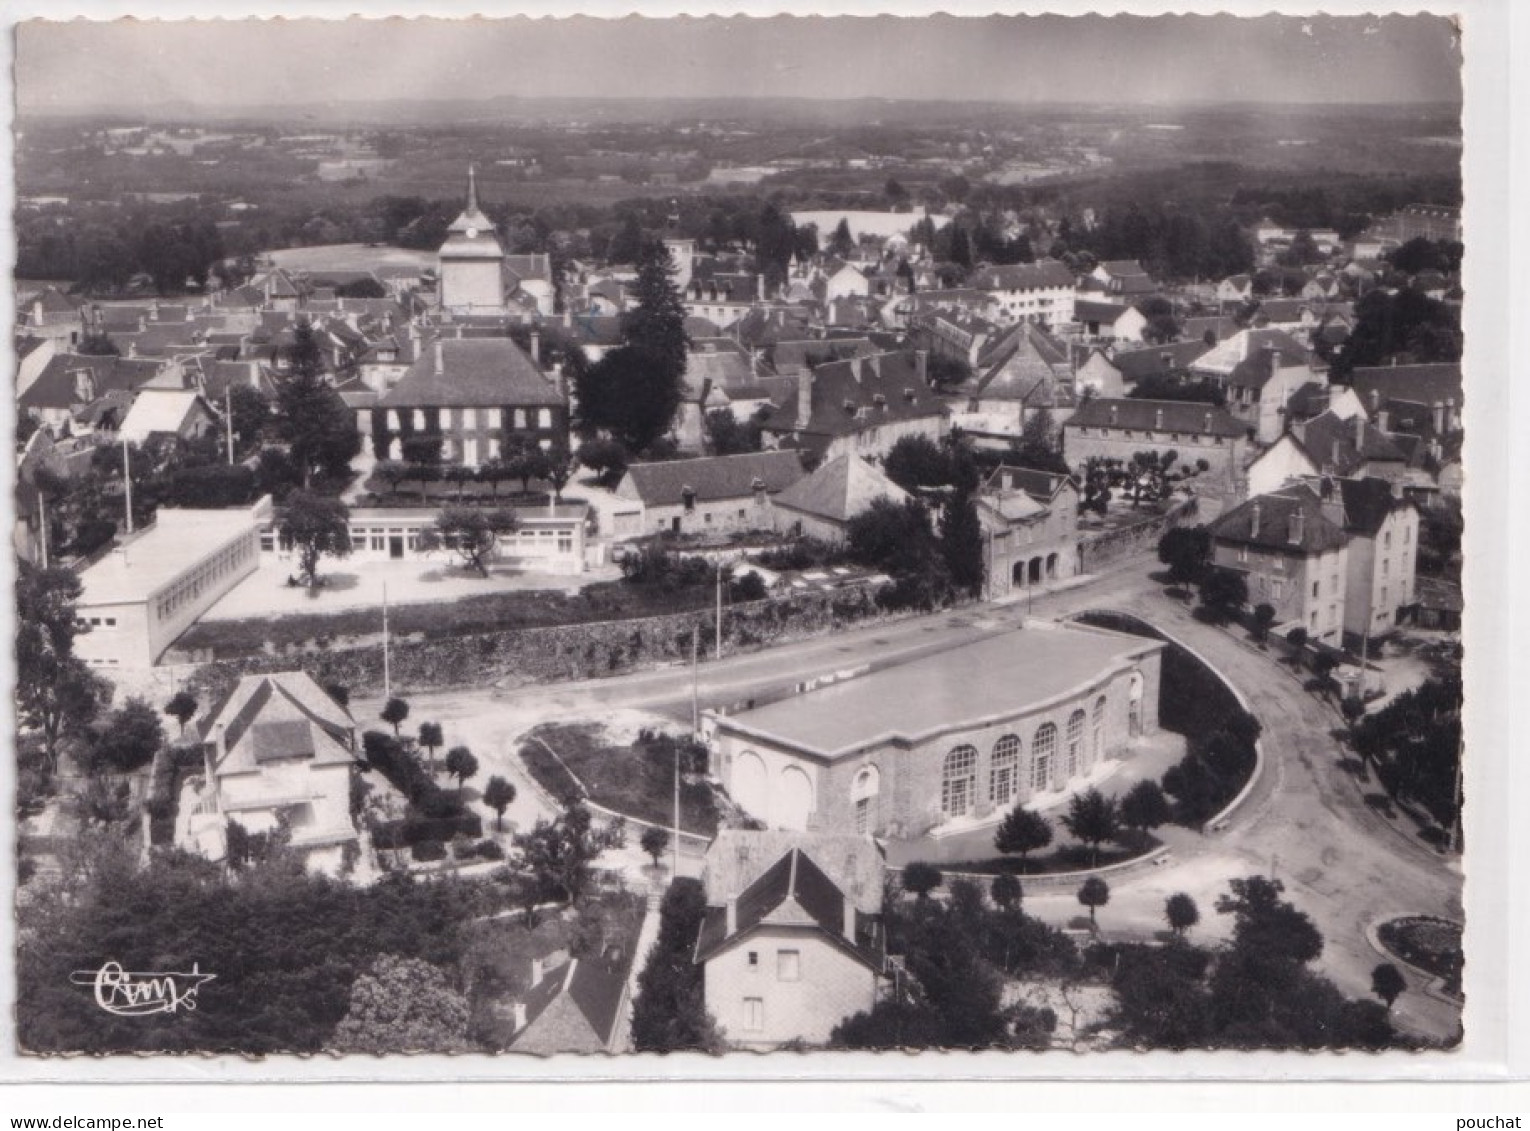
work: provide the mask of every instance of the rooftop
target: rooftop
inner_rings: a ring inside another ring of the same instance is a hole
[[[159,509],[155,524],[138,535],[127,538],[122,545],[80,573],[82,588],[80,607],[143,601],[242,535],[257,530],[259,503],[248,509]]]
[[[969,726],[981,719],[1003,719],[1079,688],[1103,672],[1162,646],[1157,643],[1101,630],[1069,626],[1033,625],[1023,630],[1003,633],[972,644],[900,664],[719,720],[721,726],[775,740],[829,760],[846,756],[872,745],[889,742],[915,743],[954,727]]]

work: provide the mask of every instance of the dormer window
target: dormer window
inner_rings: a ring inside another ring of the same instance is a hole
[[[695,506],[696,492],[694,488],[688,485],[682,487],[682,501],[685,512],[692,512]]]

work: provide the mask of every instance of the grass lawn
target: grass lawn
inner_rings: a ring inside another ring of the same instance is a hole
[[[668,828],[674,825],[673,758],[654,756],[639,745],[614,743],[603,726],[596,723],[543,724],[529,733],[519,752],[532,776],[556,798],[583,791],[590,800],[608,809]],[[680,829],[712,837],[718,829],[718,813],[711,787],[704,781],[682,776]]]
[[[573,596],[559,591],[521,590],[482,594],[439,603],[395,605],[389,609],[390,631],[395,638],[442,639],[481,633],[647,617],[706,608],[712,600],[712,589],[706,584],[668,592],[653,585],[636,585],[618,581],[593,584]],[[370,607],[330,612],[200,623],[178,638],[176,648],[187,651],[211,649],[217,659],[261,653],[268,643],[278,650],[311,641],[350,637],[367,639],[380,638],[380,612]]]

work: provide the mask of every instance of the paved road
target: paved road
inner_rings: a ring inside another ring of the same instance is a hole
[[[1271,659],[1222,630],[1204,626],[1146,577],[1154,563],[1139,556],[1081,586],[1036,598],[1032,614],[1051,618],[1095,607],[1136,613],[1176,636],[1221,670],[1241,689],[1264,726],[1265,776],[1227,831],[1207,837],[1183,830],[1167,830],[1174,857],[1164,867],[1120,880],[1100,918],[1102,929],[1144,936],[1162,927],[1163,900],[1176,890],[1191,893],[1202,910],[1199,938],[1226,937],[1231,918],[1213,911],[1230,878],[1257,873],[1278,876],[1290,900],[1312,916],[1327,940],[1320,966],[1350,996],[1368,996],[1371,969],[1382,959],[1366,941],[1366,926],[1399,913],[1424,913],[1461,918],[1461,877],[1456,867],[1365,805],[1362,788],[1339,765],[1341,752],[1331,733],[1340,720]],[[678,667],[555,686],[474,689],[409,695],[414,718],[442,721],[450,744],[467,734],[482,759],[487,753],[497,771],[520,777],[508,750],[516,735],[537,721],[576,717],[622,717],[625,711],[658,711],[689,722],[693,676],[687,667]],[[776,687],[870,662],[910,657],[1019,627],[1028,613],[1024,601],[877,625],[703,664],[695,678],[700,705],[734,702]],[[1409,973],[1410,987],[1393,1012],[1403,1026],[1429,1036],[1448,1037],[1455,1032],[1459,1011],[1420,992],[1419,980]],[[1026,904],[1032,912],[1061,925],[1082,911],[1069,894],[1038,894]],[[546,811],[525,782],[510,818],[525,821]],[[358,719],[375,718],[379,702],[356,701]]]

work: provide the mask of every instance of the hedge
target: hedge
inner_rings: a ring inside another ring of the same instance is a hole
[[[469,813],[451,817],[435,817],[413,816],[381,823],[375,826],[373,832],[374,846],[383,849],[410,848],[427,843],[444,844],[460,834],[477,839],[482,837],[482,821],[480,815]]]

